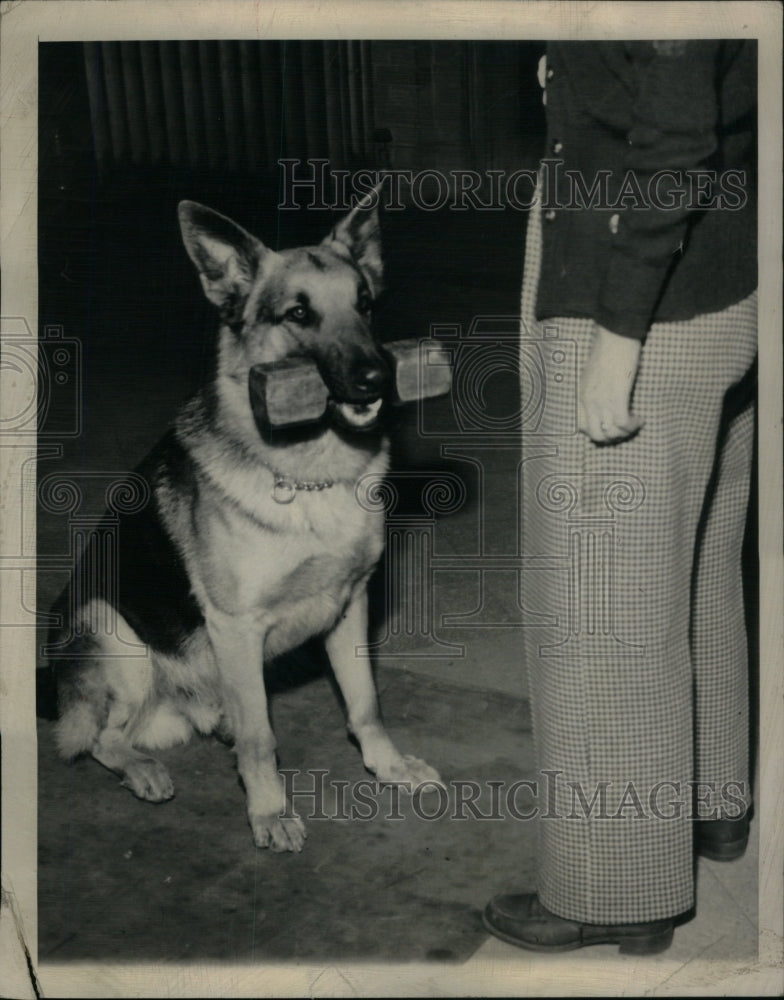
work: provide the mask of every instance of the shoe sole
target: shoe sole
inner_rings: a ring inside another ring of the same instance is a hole
[[[590,941],[579,941],[556,945],[546,945],[525,941],[496,928],[483,912],[482,921],[487,931],[504,942],[532,951],[553,953],[570,951],[594,945],[609,944],[618,944],[620,954],[643,956],[663,952],[671,945],[675,927],[671,926],[661,932],[645,936],[625,936],[621,934],[609,935],[605,938],[596,938]]]
[[[697,854],[711,860],[722,862],[735,860],[743,856],[746,850],[748,841],[745,838],[743,841],[739,841],[713,845],[701,844],[697,846]]]

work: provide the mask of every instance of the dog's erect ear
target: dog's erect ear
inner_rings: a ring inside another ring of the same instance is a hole
[[[260,241],[223,215],[193,201],[181,201],[177,209],[184,245],[198,272],[206,297],[217,306],[228,320],[239,321],[245,301],[262,257],[269,252]]]
[[[383,265],[381,253],[380,227],[377,207],[380,195],[381,183],[368,193],[347,216],[338,223],[323,243],[336,249],[335,244],[347,250],[366,278],[374,296],[383,289]]]

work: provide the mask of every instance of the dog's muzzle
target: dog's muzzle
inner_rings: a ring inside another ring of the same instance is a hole
[[[382,407],[385,395],[389,389],[390,373],[386,364],[377,364],[370,362],[357,368],[353,374],[348,392],[333,395],[331,402],[331,410],[345,426],[357,430],[365,430],[371,428],[376,422]]]

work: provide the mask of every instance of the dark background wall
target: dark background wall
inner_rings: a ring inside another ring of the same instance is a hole
[[[276,174],[279,156],[328,157],[334,167],[387,166],[415,169],[484,168],[514,169],[537,148],[544,118],[535,72],[543,43],[395,41],[351,42],[190,42],[42,43],[40,85],[42,182],[78,186],[82,170],[94,156],[103,178],[128,165],[194,169],[242,175]]]

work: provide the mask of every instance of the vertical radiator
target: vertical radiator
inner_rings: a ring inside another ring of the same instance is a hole
[[[95,154],[100,167],[162,164],[195,169],[241,171],[273,170],[279,157],[324,157],[336,167],[366,165],[373,151],[373,111],[369,41],[231,41],[84,42],[84,52]]]

